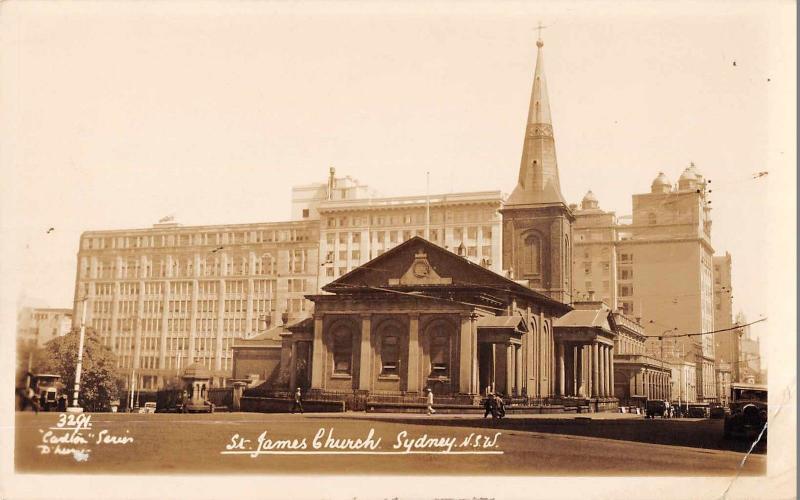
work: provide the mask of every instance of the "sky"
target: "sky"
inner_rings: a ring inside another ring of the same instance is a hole
[[[0,160],[4,181],[0,192],[3,263],[4,297],[32,297],[41,306],[72,307],[79,233],[89,230],[149,227],[167,214],[186,225],[289,220],[291,186],[324,181],[331,165],[388,196],[424,193],[427,171],[432,193],[497,189],[509,194],[516,184],[536,52],[537,23],[542,23],[543,52],[564,198],[576,204],[590,188],[604,209],[630,215],[632,194],[647,192],[659,170],[674,182],[691,161],[712,183],[712,239],[716,252],[733,254],[734,309],[753,319],[768,315],[775,290],[768,268],[790,269],[765,260],[767,247],[778,245],[788,228],[794,241],[794,214],[785,210],[795,197],[795,58],[794,9],[790,2],[561,2],[434,3],[106,2],[11,2],[0,5],[0,106]],[[766,335],[770,322],[753,327],[753,335]]]

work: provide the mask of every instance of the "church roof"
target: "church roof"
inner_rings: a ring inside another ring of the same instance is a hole
[[[543,44],[541,39],[536,42],[538,48],[521,161],[519,172],[518,184],[507,200],[506,205],[567,204],[561,192],[556,157],[549,99],[544,71],[542,50]]]
[[[484,328],[515,329],[522,324],[522,329],[525,330],[523,318],[518,315],[513,315],[507,316],[486,316],[478,318],[477,323],[477,328]]]
[[[470,261],[419,236],[416,236],[347,273],[322,288],[324,292],[335,293],[372,292],[384,290],[418,293],[427,290],[470,290],[483,292],[495,295],[504,293],[523,297],[529,300],[558,309],[560,313],[570,310],[570,306],[564,304]],[[429,270],[422,272],[417,280],[403,281],[409,278],[409,273],[420,260],[424,259],[422,267],[429,266]],[[307,296],[313,298],[322,296]]]

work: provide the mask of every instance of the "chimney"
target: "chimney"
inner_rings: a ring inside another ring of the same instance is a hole
[[[335,168],[330,166],[329,173],[328,185],[327,196],[327,200],[333,200],[333,191],[335,183]]]

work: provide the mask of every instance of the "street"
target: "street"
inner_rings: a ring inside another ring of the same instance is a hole
[[[350,413],[293,415],[289,414],[221,413],[192,415],[174,414],[91,414],[70,423],[56,413],[16,413],[16,467],[18,472],[123,473],[298,473],[373,474],[616,475],[662,476],[667,475],[734,475],[746,454],[720,446],[721,420],[646,420],[631,415],[597,414],[593,417],[576,416],[519,416],[494,422],[471,415],[413,415]],[[741,473],[750,475],[766,473],[766,454],[756,452],[747,457]],[[667,445],[663,442],[674,442],[682,445]]]

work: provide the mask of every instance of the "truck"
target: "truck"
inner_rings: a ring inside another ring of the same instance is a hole
[[[724,429],[724,438],[729,439],[742,439],[753,440],[764,432],[762,440],[766,438],[766,433],[768,417],[768,391],[766,385],[739,383],[732,383],[729,406],[730,414],[725,416]]]

